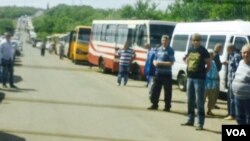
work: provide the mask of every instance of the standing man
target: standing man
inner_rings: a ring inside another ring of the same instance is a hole
[[[235,97],[236,113],[236,119],[238,124],[241,125],[250,125],[250,91],[249,93],[250,87],[250,44],[245,44],[247,45],[244,45],[241,52],[243,58],[244,59],[240,61],[239,65],[235,74],[235,77],[232,83],[232,87],[233,93]]]
[[[192,35],[192,47],[188,50],[187,59],[186,57],[187,67],[187,77],[188,75],[187,82],[187,87],[188,107],[188,119],[186,123],[181,124],[181,125],[186,126],[193,126],[195,121],[195,108],[197,105],[198,125],[196,129],[197,130],[203,130],[203,127],[205,119],[205,111],[204,107],[205,101],[205,97],[204,99],[206,73],[210,70],[211,64],[211,62],[209,54],[207,50],[202,46],[201,45],[201,35],[196,33]]]
[[[164,96],[165,106],[164,111],[165,111],[169,112],[171,107],[172,91],[172,70],[171,68],[175,61],[174,52],[174,51],[169,45],[169,38],[167,35],[163,35],[161,38],[161,43],[162,43],[161,47],[158,48],[156,53],[155,56],[153,63],[156,69],[155,74],[154,82],[152,86],[152,89],[150,98],[152,105],[147,109],[152,110],[156,110],[158,109],[158,105],[161,89],[163,84],[164,90]]]
[[[215,62],[218,73],[218,77],[219,75],[219,73],[222,67],[222,64],[220,60],[220,55],[222,51],[222,50],[223,47],[221,43],[217,43],[214,48],[214,56],[213,61]],[[220,92],[220,76],[218,79],[219,83],[216,89],[215,95],[216,101],[215,101],[216,103]],[[221,108],[217,105],[215,105],[214,107],[215,109],[219,109]]]
[[[147,49],[148,49],[147,59],[145,63],[144,69],[144,73],[146,76],[147,81],[147,85],[145,86],[149,87],[150,90],[151,88],[152,83],[153,85],[153,79],[155,75],[155,67],[153,63],[154,57],[155,57],[156,49],[157,48],[151,48],[151,46],[147,43],[143,46]]]
[[[7,78],[9,78],[10,87],[13,88],[18,88],[14,85],[13,78],[14,56],[14,51],[15,51],[11,44],[11,33],[7,32],[5,34],[5,38],[3,42],[2,42],[0,46],[1,58],[3,70],[3,87],[6,88],[7,88],[6,81],[7,83]]]
[[[44,56],[45,54],[46,45],[45,38],[42,42],[41,49],[41,56]]]
[[[119,50],[118,50],[117,54],[119,57],[119,69],[117,81],[117,85],[120,86],[122,81],[122,77],[124,80],[123,85],[125,86],[127,84],[128,80],[128,78],[130,67],[131,62],[134,57],[135,59],[135,52],[131,49],[129,45],[131,43],[128,41],[127,40],[123,48]]]
[[[59,43],[59,58],[62,59],[64,58],[64,43],[65,42],[61,41]]]
[[[229,56],[228,59],[228,61],[226,61],[222,64],[226,64],[228,67],[228,74],[227,78],[228,84],[227,82],[228,88],[227,98],[228,116],[224,118],[227,120],[234,120],[235,118],[235,98],[232,89],[232,82],[234,79],[236,70],[237,70],[239,63],[241,59],[241,55],[238,52],[237,53],[233,44],[229,44],[227,47],[227,52]]]

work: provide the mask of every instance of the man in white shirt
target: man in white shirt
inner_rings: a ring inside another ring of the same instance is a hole
[[[13,88],[17,88],[14,84],[13,79],[13,75],[14,59],[14,51],[15,51],[11,44],[11,33],[7,32],[5,34],[5,39],[1,42],[0,47],[1,60],[3,71],[3,87],[6,88],[7,88],[6,81],[7,83],[7,78],[9,78],[10,87]]]

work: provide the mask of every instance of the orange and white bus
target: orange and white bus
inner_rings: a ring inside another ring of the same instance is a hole
[[[67,55],[69,59],[76,63],[78,61],[85,61],[89,60],[87,58],[89,43],[89,39],[91,31],[91,26],[77,26],[74,30],[70,32],[69,43],[68,51],[68,55]]]
[[[171,36],[173,32],[176,23],[172,22],[165,21],[147,20],[94,20],[92,24],[92,29],[90,38],[88,58],[89,63],[99,66],[100,71],[103,72],[110,70],[113,72],[118,72],[118,64],[119,60],[116,54],[118,49],[122,48],[127,40],[130,41],[130,45],[135,52],[136,56],[132,63],[131,68],[131,72],[135,79],[140,79],[144,74],[144,68],[145,62],[147,58],[147,54],[148,50],[143,47],[147,43],[151,45],[152,47],[161,45],[161,36],[164,34]]]

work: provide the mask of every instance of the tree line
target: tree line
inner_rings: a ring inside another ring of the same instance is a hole
[[[23,15],[33,15],[38,9],[31,7],[20,7],[12,6],[10,7],[0,7],[0,34],[2,34],[6,31],[14,32],[16,24],[16,19]]]
[[[181,22],[186,22],[214,20],[233,20],[237,19],[248,20],[250,19],[250,0],[236,0],[238,1],[230,0],[174,0],[172,4],[166,5],[165,10],[159,10],[158,7],[160,3],[157,3],[153,0],[138,0],[134,5],[125,5],[118,9],[102,9],[94,8],[90,6],[83,5],[75,6],[71,6],[62,4],[52,8],[45,10],[43,15],[38,17],[33,18],[33,22],[35,27],[35,31],[39,34],[38,35],[43,37],[50,34],[57,33],[61,33],[68,32],[78,25],[91,25],[92,20],[102,19],[142,19],[161,20]],[[5,8],[0,8],[0,30],[1,28],[1,22],[9,22],[14,21],[10,18],[15,18],[21,15],[25,14],[29,15],[34,13],[39,10],[34,8],[16,7],[9,7]]]

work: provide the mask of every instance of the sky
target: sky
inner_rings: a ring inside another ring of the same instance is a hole
[[[110,8],[119,8],[127,4],[132,5],[134,5],[135,4],[137,0],[0,0],[0,6],[30,6],[38,8],[46,8],[49,3],[50,8],[51,7],[53,7],[59,4],[63,4],[74,5],[89,5],[95,8],[105,8],[103,9]],[[172,2],[174,2],[174,0],[150,0],[158,4],[158,8],[162,10],[165,10],[168,4]]]

